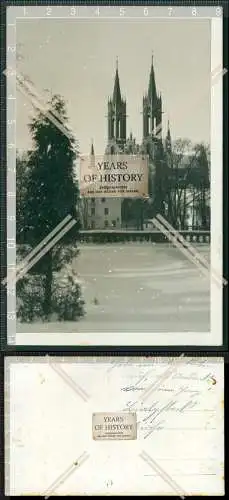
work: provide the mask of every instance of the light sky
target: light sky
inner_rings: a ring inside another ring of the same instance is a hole
[[[142,139],[142,97],[148,87],[152,51],[154,55],[154,64],[157,89],[162,92],[163,110],[163,133],[166,133],[168,118],[170,122],[172,139],[183,137],[188,138],[194,142],[210,142],[210,87],[211,83],[210,48],[210,20],[196,19],[191,18],[170,20],[120,21],[40,19],[17,21],[17,50],[24,58],[17,63],[17,70],[26,73],[33,82],[38,93],[47,98],[46,88],[53,93],[61,94],[66,102],[69,122],[79,142],[81,153],[89,153],[92,137],[96,154],[103,154],[107,141],[107,99],[113,92],[116,58],[118,59],[121,92],[127,100],[127,128],[128,136],[131,130],[139,143]],[[32,146],[27,125],[34,110],[32,106],[26,98],[17,91],[17,149],[27,149]]]

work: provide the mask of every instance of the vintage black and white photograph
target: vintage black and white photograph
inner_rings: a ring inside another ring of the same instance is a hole
[[[23,264],[16,286],[16,344],[116,345],[218,345],[222,343],[220,306],[221,198],[220,174],[222,167],[217,149],[220,133],[214,120],[222,112],[219,99],[215,101],[221,80],[213,81],[212,72],[220,64],[220,29],[213,29],[213,19],[184,18],[140,20],[60,19],[17,19],[16,35],[16,222],[17,264]],[[99,191],[93,190],[93,176],[91,167],[104,165]],[[89,160],[87,174],[82,176],[82,158]],[[130,169],[128,162],[141,167],[141,173]],[[144,187],[138,186],[144,174]],[[213,275],[209,270],[214,264]]]

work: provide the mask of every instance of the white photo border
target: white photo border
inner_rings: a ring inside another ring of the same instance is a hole
[[[211,276],[210,297],[210,307],[211,323],[210,332],[144,333],[100,333],[49,333],[16,333],[16,293],[7,289],[7,333],[8,345],[60,345],[79,346],[83,345],[98,346],[172,346],[223,346],[223,289],[216,284]],[[218,68],[222,68],[222,73],[215,83],[211,80],[211,212],[211,267],[221,278],[223,270],[223,188],[222,184],[223,176],[223,80],[223,18],[219,11],[219,7],[198,7],[202,18],[208,18],[211,23],[211,75]],[[42,18],[65,18],[62,10],[71,8],[66,6],[58,10],[58,17],[51,13],[59,7],[44,7],[7,7],[7,70],[11,71],[12,78],[7,77],[7,202],[7,266],[16,266],[16,182],[16,75],[16,20],[24,16],[28,19]],[[180,10],[189,9],[189,14],[193,21],[199,17],[193,14],[191,7],[175,7]],[[125,19],[117,7],[119,15],[124,23]],[[160,7],[166,9],[167,15],[166,19],[172,14],[168,12],[168,7]],[[37,16],[32,16],[35,8]],[[100,11],[107,8],[101,6]],[[137,20],[133,15],[132,20]],[[41,16],[37,13],[41,10]],[[27,12],[31,10],[31,16]],[[67,17],[71,17],[69,11]],[[144,19],[144,13],[140,20]],[[177,18],[172,16],[171,20]],[[159,13],[157,9],[157,18]],[[147,17],[147,21],[151,20]]]

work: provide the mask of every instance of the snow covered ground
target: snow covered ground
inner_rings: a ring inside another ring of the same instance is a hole
[[[107,345],[121,343],[118,339],[124,335],[128,340],[127,344],[137,343],[132,340],[138,336],[137,345],[141,345],[141,338],[137,335],[144,334],[158,333],[157,345],[160,345],[160,333],[169,332],[168,342],[173,344],[172,337],[179,332],[194,332],[202,332],[203,335],[210,330],[210,280],[176,248],[169,244],[126,243],[128,244],[110,244],[104,245],[86,244],[80,246],[80,254],[73,264],[82,282],[82,290],[86,305],[86,312],[85,317],[76,322],[32,324],[17,324],[16,344],[87,344],[87,334],[98,334],[102,336],[101,344]],[[210,254],[208,245],[199,245],[195,248],[208,259]],[[109,333],[117,335],[115,342],[109,338]]]

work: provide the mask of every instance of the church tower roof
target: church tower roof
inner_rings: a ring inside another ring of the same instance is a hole
[[[116,69],[115,78],[113,94],[113,102],[117,104],[121,103],[122,100],[120,86],[119,76],[118,67],[118,59],[116,59]]]
[[[155,79],[154,67],[153,60],[153,55],[152,53],[151,67],[149,80],[148,91],[148,97],[151,102],[155,101],[157,99],[157,95]]]
[[[120,87],[119,75],[118,66],[118,61],[116,58],[116,68],[114,85],[113,94],[112,98],[108,100],[108,141],[115,141],[122,149],[126,141],[126,122],[127,118],[126,111],[126,100],[122,97]]]
[[[170,123],[168,119],[167,137],[171,142],[171,136],[170,127]]]
[[[148,92],[143,98],[143,138],[146,138],[150,137],[161,141],[162,129],[162,99],[161,94],[158,94],[157,91],[155,78],[154,65],[153,55],[152,53],[149,81],[148,88]]]
[[[167,136],[166,134],[165,144],[167,152],[171,152],[172,145],[171,136],[170,127],[170,123],[168,120]]]
[[[91,144],[91,148],[90,155],[93,156],[94,156],[95,152],[94,154],[94,147],[93,140],[92,138]]]

